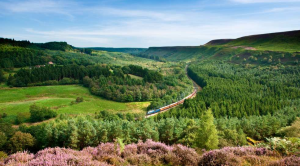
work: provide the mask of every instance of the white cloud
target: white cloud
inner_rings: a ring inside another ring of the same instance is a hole
[[[118,47],[138,47],[161,46],[184,45],[200,45],[214,39],[225,38],[233,38],[260,33],[264,33],[288,30],[288,28],[285,28],[278,26],[282,23],[276,23],[269,21],[239,20],[207,24],[203,25],[200,23],[194,26],[182,24],[155,22],[147,22],[135,20],[135,21],[123,23],[119,25],[103,27],[100,29],[89,30],[81,29],[69,29],[54,31],[40,31],[32,29],[26,29],[27,33],[38,36],[42,36],[60,41],[64,39],[73,45],[78,46],[95,46]],[[78,43],[76,39],[86,41],[86,43]]]
[[[255,9],[250,11],[255,13],[239,12],[232,11],[232,12],[209,10],[203,10],[196,8],[172,8],[164,9],[134,8],[98,6],[91,7],[72,3],[67,1],[42,0],[32,1],[34,0],[18,1],[8,1],[17,3],[4,3],[0,2],[0,10],[4,9],[14,14],[33,13],[53,13],[69,15],[77,19],[71,24],[59,24],[52,20],[49,24],[48,20],[40,18],[36,19],[33,14],[31,19],[32,23],[25,25],[20,24],[20,27],[28,26],[28,28],[15,33],[8,33],[13,31],[8,30],[0,32],[0,36],[7,37],[13,37],[17,39],[28,39],[34,42],[61,41],[66,41],[72,45],[84,47],[93,46],[118,47],[138,47],[184,45],[198,45],[203,44],[213,39],[226,38],[233,38],[260,33],[264,33],[290,30],[299,28],[299,24],[300,20],[295,16],[288,19],[277,18],[275,19],[264,13],[286,12],[284,14],[280,13],[283,17],[291,14],[285,11],[300,11],[297,6],[287,7],[281,5],[273,6],[275,8],[265,10],[265,7]],[[269,0],[232,0],[236,2],[247,3],[272,2]],[[277,2],[283,2],[283,0],[274,0]]]
[[[13,0],[5,2],[0,2],[0,10],[2,7],[2,10],[6,10],[13,13],[54,13],[59,14],[66,15],[71,18],[73,18],[73,15],[68,12],[67,12],[66,8],[71,5],[73,4],[73,3],[66,1],[43,0],[28,0],[20,1]]]
[[[300,7],[284,7],[280,8],[273,8],[265,11],[263,12],[268,13],[283,12],[287,12],[285,11],[291,12],[295,12],[293,11],[299,12],[300,11]]]
[[[230,1],[241,3],[278,3],[293,2],[300,2],[300,0],[232,0]]]
[[[166,11],[162,12],[145,10],[130,10],[114,8],[109,8],[105,7],[107,8],[102,8],[88,9],[89,11],[92,10],[96,13],[101,15],[105,15],[121,17],[125,17],[144,18],[149,18],[161,20],[166,21],[179,21],[184,20],[184,16],[181,14],[177,13],[173,11]]]

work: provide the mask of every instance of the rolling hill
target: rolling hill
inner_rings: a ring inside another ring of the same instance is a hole
[[[300,31],[290,31],[288,32],[272,33],[268,34],[256,35],[243,37],[236,39],[223,39],[213,40],[202,46],[188,46],[166,47],[150,47],[147,51],[140,53],[149,56],[158,56],[166,59],[172,61],[176,61],[180,60],[189,61],[193,60],[206,58],[215,59],[221,59],[230,61],[234,63],[241,63],[264,64],[275,64],[279,63],[292,64],[298,64],[300,56]]]
[[[121,48],[105,47],[89,47],[88,49],[103,51],[112,52],[116,52],[131,53],[129,54],[134,53],[140,53],[148,49],[146,48]]]
[[[300,50],[300,30],[296,30],[298,31],[293,31],[274,33],[255,35],[247,36],[236,39],[231,39],[213,40],[206,44],[206,46],[219,46],[217,45],[226,46],[237,46],[252,47],[258,50],[280,51],[291,52],[299,52]]]

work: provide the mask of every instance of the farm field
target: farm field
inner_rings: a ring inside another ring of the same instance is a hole
[[[96,96],[91,95],[88,89],[78,85],[62,85],[58,86],[46,86],[38,87],[16,88],[4,88],[0,89],[1,93],[0,98],[0,113],[6,113],[8,116],[2,120],[12,123],[20,112],[24,114],[29,113],[29,109],[30,105],[35,104],[39,106],[44,106],[49,107],[58,112],[58,114],[64,114],[64,113],[72,115],[79,114],[93,114],[98,111],[104,110],[111,111],[115,113],[120,112],[125,113],[129,112],[134,113],[142,113],[146,108],[149,104],[149,102],[139,102],[123,103],[106,100]],[[77,97],[83,97],[84,101],[80,103],[71,105],[71,102],[76,100]]]

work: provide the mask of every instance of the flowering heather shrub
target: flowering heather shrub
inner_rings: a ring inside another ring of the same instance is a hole
[[[92,157],[90,154],[74,150],[70,149],[62,148],[48,148],[38,152],[34,157],[34,159],[29,162],[29,165],[74,165],[78,164],[83,165],[89,165],[89,163],[92,159]]]
[[[212,165],[228,165],[232,166],[239,165],[270,165],[274,166],[295,165],[300,165],[300,157],[295,156],[283,158],[275,154],[278,154],[265,148],[249,147],[228,147],[218,150],[214,150],[204,153],[201,157],[196,153],[194,149],[189,148],[182,145],[175,145],[169,146],[159,142],[155,142],[151,140],[147,140],[146,142],[140,142],[137,144],[130,144],[125,146],[123,151],[121,152],[118,144],[112,143],[103,143],[95,147],[88,147],[80,151],[64,148],[47,148],[35,154],[33,154],[26,152],[19,152],[11,155],[2,161],[0,161],[0,166],[9,165],[13,166],[17,165],[32,166],[67,166],[71,165],[86,166],[90,165],[95,166],[130,165],[173,165],[180,166],[184,165],[186,166],[203,165],[207,166]]]
[[[137,145],[139,154],[140,153],[143,153],[154,156],[157,155],[164,154],[173,150],[173,147],[160,142],[155,142],[151,140],[147,140],[145,143],[141,142],[140,141]]]
[[[0,162],[0,165],[23,165],[21,164],[26,163],[34,158],[34,155],[30,153],[29,153],[26,151],[22,152],[18,152],[14,154],[11,155],[5,159],[3,163]]]
[[[132,165],[150,165],[154,162],[152,160],[148,155],[144,154],[138,154],[136,155],[129,156],[125,159]]]
[[[225,148],[218,150],[213,150],[208,152],[204,154],[203,155],[200,160],[199,165],[241,165],[243,161],[247,161],[254,164],[257,163],[264,163],[264,156],[276,156],[276,153],[273,152],[265,148],[245,147],[225,147]]]
[[[85,149],[81,152],[92,152],[89,154],[91,154],[93,158],[100,161],[110,163],[108,164],[119,165],[126,162],[125,161],[125,160],[121,158],[120,146],[119,148],[119,146],[114,144],[115,143],[101,143],[101,144],[96,147],[97,148],[93,148],[89,147],[86,151]],[[95,150],[92,150],[93,149]]]
[[[128,144],[130,145],[126,145],[124,151],[122,153],[122,157],[126,158],[126,157],[134,155],[136,155],[138,150],[137,147],[137,145],[135,144]]]
[[[178,163],[180,163],[182,165],[194,165],[199,162],[199,158],[200,158],[198,154],[197,154],[195,150],[179,144],[180,145],[174,145],[173,152],[173,153],[177,155],[173,158],[172,157],[173,162],[175,160],[179,160]]]
[[[300,164],[300,157],[292,156],[291,157],[287,157],[283,159],[276,162],[272,162],[272,163],[268,165],[271,166],[299,166]]]
[[[239,160],[239,158],[232,153],[229,153],[225,151],[219,150],[212,150],[214,151],[210,151],[204,154],[203,155],[200,159],[199,165],[204,166],[208,165],[206,166],[224,165],[230,165],[234,166],[237,165],[241,165],[241,160]]]
[[[34,155],[27,152],[19,152],[15,154],[11,155],[3,161],[0,165],[16,165],[37,166],[48,165],[46,166],[63,165],[79,165],[84,166],[93,165],[97,166],[118,165],[197,165],[200,157],[195,151],[195,150],[181,145],[177,145],[169,146],[159,142],[155,142],[151,140],[147,140],[146,142],[140,142],[137,144],[132,144],[126,145],[123,151],[120,151],[120,147],[116,144],[112,143],[105,143],[101,144],[96,147],[88,147],[80,151],[64,148],[47,148],[38,152]]]
[[[0,163],[0,165],[17,165],[40,166],[45,165],[50,166],[71,165],[78,165],[87,166],[91,165],[100,166],[107,166],[108,164],[100,162],[96,160],[92,160],[92,156],[90,154],[80,151],[62,148],[48,148],[38,152],[36,155],[30,154],[27,152],[19,152],[15,154],[11,155],[2,163]]]
[[[267,162],[268,164],[269,158],[265,158],[260,156],[252,155],[246,155],[248,156],[243,156],[242,159],[246,161],[245,162],[250,164],[251,165],[266,165]]]

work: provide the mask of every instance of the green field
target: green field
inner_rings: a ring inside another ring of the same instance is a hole
[[[0,114],[5,113],[9,115],[3,121],[9,122],[13,122],[18,114],[19,113],[25,113],[29,112],[30,105],[35,104],[39,106],[45,106],[49,107],[58,112],[59,115],[64,113],[73,115],[76,114],[92,114],[98,111],[105,110],[116,112],[129,113],[127,112],[136,113],[140,113],[144,111],[149,104],[149,102],[141,102],[123,103],[106,100],[96,96],[91,95],[88,89],[78,85],[65,85],[63,86],[46,86],[38,87],[16,88],[4,88],[0,89]],[[83,97],[84,102],[76,104],[71,105],[71,102],[75,100],[78,97]]]

